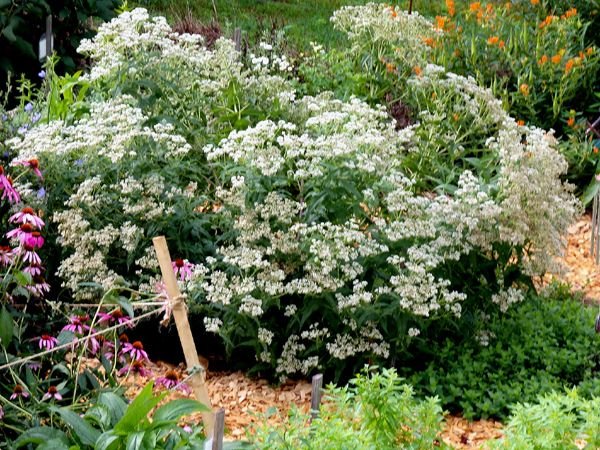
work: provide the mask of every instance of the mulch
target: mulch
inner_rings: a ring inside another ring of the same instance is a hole
[[[295,404],[301,411],[308,413],[310,405],[311,387],[309,380],[298,380],[278,386],[272,386],[266,380],[249,378],[240,372],[207,372],[207,385],[213,408],[226,408],[225,427],[226,440],[244,440],[253,424],[266,422],[272,426],[280,425],[291,405]],[[591,225],[591,217],[587,214],[569,228],[567,237],[568,245],[562,260],[565,265],[565,272],[543,276],[544,285],[556,279],[569,283],[573,290],[582,292],[584,300],[591,303],[600,303],[600,267],[596,265],[590,254],[589,244]],[[446,443],[457,449],[479,449],[488,439],[497,439],[502,437],[502,423],[491,420],[482,420],[470,422],[461,417],[449,415],[445,417],[445,426],[440,438]],[[183,373],[183,365],[176,368],[169,364],[158,362],[150,364],[155,377],[174,369]],[[133,397],[146,382],[130,374],[130,379],[124,381],[129,386],[127,394]],[[170,394],[169,398],[182,398],[183,394],[178,392]],[[199,416],[193,416],[188,419],[192,422],[201,421]],[[274,408],[282,414],[266,414]]]

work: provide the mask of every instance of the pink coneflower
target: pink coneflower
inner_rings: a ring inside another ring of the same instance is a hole
[[[23,267],[23,272],[28,273],[33,277],[36,276],[41,276],[41,275],[43,271],[44,270],[42,266],[38,264],[31,264],[31,265],[24,268]]]
[[[14,223],[30,224],[39,229],[40,229],[46,225],[43,220],[35,214],[35,211],[29,207],[25,207],[20,211],[16,213],[9,218],[9,222]]]
[[[185,281],[191,279],[195,265],[191,263],[187,260],[179,259],[179,258],[172,262],[172,266],[176,276],[178,275],[181,281]]]
[[[25,240],[24,244],[33,247],[37,249],[41,248],[45,242],[39,231],[35,231],[31,233],[31,236],[25,238]]]
[[[69,317],[69,324],[65,325],[62,330],[70,331],[77,334],[82,334],[91,328],[85,323],[89,320],[89,316],[85,315],[82,316],[74,315]]]
[[[46,282],[44,278],[40,276],[33,276],[33,280],[35,284],[26,287],[30,292],[39,297],[43,296],[45,292],[46,293],[50,291],[50,285]]]
[[[163,377],[158,377],[156,380],[156,385],[165,387],[167,389],[172,389],[174,388],[181,391],[186,394],[189,394],[191,391],[189,387],[184,383],[180,383],[178,373],[172,370],[168,370]]]
[[[34,361],[32,361],[28,363],[27,362],[26,367],[33,371],[36,371],[41,369],[42,368],[42,364],[40,362]]]
[[[10,395],[10,400],[14,400],[20,397],[23,398],[28,398],[29,394],[20,384],[16,384],[13,389],[13,392],[11,396]]]
[[[13,165],[19,165],[23,166],[28,167],[33,171],[35,175],[42,179],[43,177],[41,172],[39,169],[39,161],[36,159],[29,159],[31,160],[23,161],[18,161],[13,163]]]
[[[138,374],[146,378],[152,376],[152,372],[150,369],[146,368],[143,362],[144,361],[136,360],[131,362],[130,366],[125,366],[118,371],[118,375],[121,376],[128,373]]]
[[[59,392],[56,386],[50,386],[47,391],[42,397],[42,401],[50,399],[61,400],[62,400],[62,396]]]
[[[7,233],[6,237],[10,239],[17,238],[23,245],[27,239],[31,237],[33,232],[37,229],[32,225],[28,223],[23,223],[19,227],[12,230]]]
[[[132,326],[130,316],[124,315],[121,309],[118,308],[109,313],[101,312],[99,314],[100,317],[99,322],[101,323],[105,322],[109,325],[112,325],[114,323]]]
[[[11,247],[7,246],[0,246],[0,265],[3,266],[8,266],[13,262],[15,254],[13,249]]]
[[[46,334],[43,334],[39,339],[38,344],[40,349],[45,348],[46,350],[50,350],[54,348],[58,343],[58,342],[57,338],[51,336]]]
[[[11,178],[5,175],[3,166],[0,166],[0,191],[2,191],[2,199],[6,197],[10,203],[17,203],[20,201],[20,197],[17,191],[14,189]]]
[[[114,344],[110,341],[106,339],[103,335],[99,335],[90,339],[90,349],[93,355],[104,356],[107,360],[112,360],[114,353]]]
[[[19,255],[25,263],[36,264],[41,265],[41,259],[35,251],[34,247],[27,244],[22,244],[24,245],[17,250]]]
[[[124,355],[128,354],[132,360],[148,360],[148,355],[144,350],[143,345],[141,341],[135,341],[132,343],[128,342],[124,343],[120,354]]]

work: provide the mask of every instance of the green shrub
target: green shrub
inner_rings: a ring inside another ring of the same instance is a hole
[[[415,398],[411,386],[404,384],[393,369],[366,370],[351,381],[348,386],[341,388],[330,386],[327,390],[318,417],[309,424],[309,415],[303,414],[296,409],[292,409],[286,422],[279,427],[257,426],[249,436],[257,449],[273,450],[284,449],[322,449],[326,450],[355,449],[389,450],[398,448],[419,450],[443,448],[449,448],[437,438],[441,430],[442,412],[437,399],[431,398],[421,401]]]
[[[539,397],[536,403],[519,403],[512,408],[512,413],[505,430],[505,437],[498,441],[489,442],[489,448],[493,449],[526,450],[539,450],[596,449],[600,448],[600,397],[589,400],[581,398],[576,390],[561,393],[553,392]]]
[[[594,331],[595,308],[586,308],[563,291],[551,298],[535,297],[509,311],[504,317],[494,316],[484,322],[484,327],[477,336],[478,342],[465,341],[459,344],[455,341],[448,341],[440,345],[433,346],[428,342],[414,349],[415,360],[429,359],[420,369],[417,362],[416,373],[410,374],[410,370],[415,370],[414,361],[404,363],[413,365],[413,369],[401,371],[420,394],[439,396],[444,407],[455,412],[462,412],[467,418],[484,417],[507,417],[511,404],[518,402],[532,402],[541,394],[565,387],[579,386],[581,393],[587,395],[600,395],[600,337]]]

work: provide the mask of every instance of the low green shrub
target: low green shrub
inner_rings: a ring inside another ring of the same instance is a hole
[[[488,442],[490,449],[523,450],[551,450],[586,449],[591,450],[600,448],[600,397],[589,400],[582,398],[575,389],[564,393],[553,392],[539,397],[536,403],[519,403],[512,408],[512,413],[505,430],[505,437],[498,441]]]
[[[563,291],[559,291],[550,298],[534,297],[511,310],[506,315],[490,317],[474,342],[468,340],[459,344],[455,341],[450,341],[431,347],[430,341],[414,350],[415,359],[428,361],[419,369],[412,361],[413,368],[401,371],[420,394],[439,396],[444,407],[454,412],[462,412],[466,418],[487,417],[507,418],[512,403],[533,401],[541,394],[565,387],[579,386],[582,395],[600,395],[600,337],[594,331],[595,308],[586,308]]]
[[[340,388],[329,385],[318,417],[309,423],[309,415],[301,413],[298,409],[292,409],[283,425],[273,428],[263,425],[256,425],[249,437],[257,449],[266,450],[291,449],[321,449],[325,450],[356,449],[388,450],[401,448],[419,450],[443,448],[449,448],[437,437],[441,430],[442,411],[437,398],[430,398],[422,401],[415,398],[411,386],[402,383],[394,369],[366,370],[351,381],[348,386]]]

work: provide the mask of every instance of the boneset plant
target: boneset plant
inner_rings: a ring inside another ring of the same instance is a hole
[[[47,200],[64,254],[58,273],[76,298],[94,298],[100,294],[88,282],[95,280],[106,289],[120,276],[151,291],[158,280],[148,238],[163,232],[172,242],[174,255],[195,265],[180,282],[208,331],[220,334],[230,352],[242,345],[254,351],[253,367],[282,378],[320,368],[351,375],[363,361],[393,360],[417,337],[431,339],[457,328],[463,333],[476,333],[487,310],[504,310],[522,300],[533,275],[544,271],[561,247],[560,236],[575,214],[579,205],[560,178],[567,168],[551,133],[519,124],[504,111],[499,100],[472,79],[458,76],[428,62],[428,45],[402,47],[395,50],[409,69],[402,76],[415,106],[415,124],[399,130],[383,108],[371,106],[355,97],[341,102],[328,93],[298,98],[290,82],[273,73],[284,59],[264,55],[249,68],[242,65],[231,43],[221,39],[212,51],[201,46],[200,38],[173,33],[162,18],[151,18],[139,8],[102,27],[94,40],[81,44],[94,63],[88,76],[87,110],[78,117],[46,121],[8,143],[23,159],[38,156],[57,187]],[[423,31],[438,33],[423,17],[403,15],[410,43]]]

